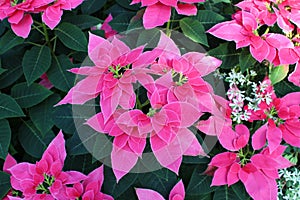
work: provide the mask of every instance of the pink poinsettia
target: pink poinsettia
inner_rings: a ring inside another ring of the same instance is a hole
[[[69,91],[67,95],[58,105],[69,103],[76,104],[82,104],[89,100],[94,98],[100,94],[100,103],[105,119],[108,119],[114,112],[119,105],[125,109],[130,109],[134,107],[136,98],[132,84],[136,82],[136,79],[134,75],[135,71],[135,62],[142,55],[143,47],[139,47],[133,50],[132,50],[124,43],[115,37],[110,41],[104,39],[90,33],[90,37],[88,49],[89,56],[96,66],[92,67],[84,67],[71,69],[70,71],[76,74],[88,76],[79,82]]]
[[[136,193],[138,197],[139,200],[164,200],[164,197],[156,191],[148,189],[136,188]],[[170,192],[168,200],[183,200],[185,197],[185,191],[183,183],[181,179],[172,189]]]
[[[84,200],[91,200],[95,199],[108,200],[113,200],[113,198],[109,195],[100,192],[104,179],[103,169],[104,169],[103,165],[101,166],[90,173],[88,175],[86,179],[81,183],[79,182],[74,184],[73,187],[68,187],[66,190],[67,196],[69,200],[75,200],[80,198]]]
[[[87,124],[99,132],[106,133],[114,137],[112,154],[111,154],[113,170],[118,180],[128,173],[135,165],[139,157],[141,157],[146,145],[146,139],[150,134],[150,142],[153,153],[161,165],[177,173],[181,163],[183,154],[193,156],[200,155],[204,156],[206,155],[194,134],[190,130],[186,129],[191,126],[197,121],[201,114],[198,109],[190,104],[181,102],[173,102],[162,107],[158,110],[154,109],[150,109],[147,115],[138,110],[133,110],[114,115],[105,123],[102,112],[96,115],[87,121]],[[188,113],[189,117],[186,117]]]
[[[260,62],[266,59],[271,62],[275,65],[286,64],[293,64],[298,60],[292,59],[289,60],[285,59],[286,53],[293,52],[294,46],[290,39],[283,35],[274,33],[266,33],[262,35],[258,35],[257,30],[258,32],[259,25],[254,15],[246,11],[240,11],[233,15],[233,21],[223,22],[218,24],[211,28],[208,32],[215,36],[225,40],[231,41],[235,41],[237,44],[237,48],[245,47],[246,46],[250,46],[250,51],[253,57]],[[291,48],[291,51],[287,50]]]
[[[63,13],[63,10],[71,10],[75,8],[80,5],[83,1],[84,0],[57,0],[52,4],[46,7],[43,13],[42,18],[43,22],[51,29],[54,29],[58,24],[61,20],[61,17]]]
[[[271,153],[269,147],[265,148],[262,152],[251,157],[250,162],[245,165],[239,172],[239,177],[245,186],[248,193],[252,198],[256,200],[275,199],[277,198],[277,185],[276,181],[279,177],[278,173],[278,169],[286,168],[291,166],[290,162],[282,156],[283,153],[286,148],[285,146],[279,146]]]
[[[53,2],[55,0],[45,0],[41,1],[37,0],[26,0],[20,3],[13,2],[9,0],[5,0],[0,3],[0,20],[3,20],[4,18],[8,18],[8,21],[11,25],[11,27],[15,34],[21,37],[26,38],[27,38],[30,32],[33,21],[32,17],[31,17],[30,13],[34,13],[36,9],[40,8]]]
[[[142,7],[146,6],[146,9],[143,18],[143,22],[144,26],[146,29],[150,29],[162,25],[170,19],[171,15],[171,8],[175,8],[178,13],[178,14],[185,15],[196,15],[197,11],[197,7],[193,4],[196,3],[203,2],[206,0],[133,0],[131,4],[141,3]]]
[[[271,153],[269,147],[265,148],[259,153],[254,155],[249,159],[245,159],[245,157],[240,157],[240,154],[229,152],[222,153],[215,156],[214,157],[209,164],[209,169],[213,171],[213,175],[212,186],[228,185],[229,186],[241,180],[244,185],[249,195],[255,200],[264,200],[268,199],[272,200],[277,198],[277,184],[275,180],[279,178],[278,174],[278,170],[292,166],[290,162],[282,156],[283,153],[286,147],[284,146],[279,146]]]
[[[110,27],[109,22],[113,20],[113,18],[111,14],[109,14],[109,15],[104,21],[100,29],[101,31],[102,29],[105,33],[105,37],[108,38],[113,36],[117,34],[117,31],[113,30],[111,26]]]
[[[300,106],[300,102],[299,100],[300,96],[300,92],[295,92],[286,95],[280,99],[275,99],[273,103],[268,106],[266,106],[260,111],[266,114],[260,115],[263,119],[269,117],[269,118],[266,124],[262,126],[256,131],[252,137],[252,144],[255,149],[259,149],[265,146],[267,139],[268,141],[268,145],[271,152],[277,148],[280,144],[283,138],[288,144],[296,147],[300,147],[300,132],[298,128],[300,124],[299,116]]]
[[[16,164],[7,170],[11,175],[11,182],[12,188],[16,190],[21,191],[25,199],[35,199],[39,198],[44,199],[67,199],[66,188],[68,184],[74,184],[83,180],[87,177],[79,172],[73,171],[62,172],[62,170],[66,156],[65,143],[62,132],[60,132],[53,140],[49,145],[42,157],[41,160],[33,164],[25,162]]]

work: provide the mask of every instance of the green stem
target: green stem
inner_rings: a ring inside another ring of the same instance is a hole
[[[170,30],[171,25],[171,21],[170,19],[167,23],[166,31],[166,35],[169,37],[171,37],[171,28]]]
[[[49,37],[47,29],[46,24],[43,23],[42,25],[43,29],[46,42],[48,46],[51,50],[53,50]]]

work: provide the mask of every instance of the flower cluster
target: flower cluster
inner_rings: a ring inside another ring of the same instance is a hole
[[[150,51],[145,51],[143,46],[131,50],[127,45],[115,37],[106,40],[100,37],[90,34],[88,53],[95,66],[91,67],[82,67],[69,70],[76,74],[87,76],[74,86],[59,104],[83,104],[88,100],[93,99],[99,95],[100,99],[101,112],[89,119],[86,123],[99,132],[107,134],[114,138],[111,156],[113,170],[118,180],[130,171],[141,157],[146,146],[147,137],[150,137],[150,143],[153,153],[160,164],[178,174],[183,155],[195,156],[199,155],[206,156],[196,137],[188,128],[197,123],[201,115],[205,112],[213,112],[216,105],[212,88],[202,77],[213,71],[221,64],[219,60],[201,53],[192,52],[181,55],[179,49],[171,39],[161,32],[160,40],[156,48]],[[136,92],[143,91],[147,94],[148,100],[142,101]]]
[[[206,0],[168,0],[170,1],[164,0],[132,0],[132,4],[136,4],[140,2],[143,7],[146,6],[146,9],[143,18],[143,24],[146,29],[150,29],[159,26],[163,25],[170,19],[171,15],[171,8],[175,8],[178,13],[178,14],[185,15],[196,15],[197,13],[197,7],[193,4],[196,3],[203,2]]]
[[[252,87],[252,92],[251,94],[254,99],[252,102],[250,97],[245,97],[245,91],[241,91],[237,86],[241,87],[236,77],[243,81],[251,83],[246,77],[245,81],[242,74],[238,73],[233,70],[227,78],[230,84],[230,88],[228,93],[228,97],[232,102],[227,104],[233,109],[233,101],[239,97],[248,102],[246,106],[242,100],[240,108],[250,113],[246,121],[259,124],[259,128],[251,136],[251,145],[246,143],[248,143],[250,136],[248,128],[241,124],[235,126],[236,132],[234,136],[233,131],[228,128],[228,130],[224,129],[219,137],[220,144],[226,149],[235,152],[227,152],[219,154],[214,157],[209,165],[211,170],[215,170],[212,185],[222,185],[226,184],[231,185],[238,181],[242,181],[251,197],[255,199],[276,199],[277,195],[277,187],[275,179],[279,179],[278,170],[286,168],[292,165],[287,159],[282,156],[286,147],[281,145],[283,140],[290,145],[296,147],[300,147],[300,133],[298,128],[300,124],[299,116],[300,100],[299,92],[290,93],[281,98],[277,98],[275,94],[270,80],[266,77],[258,86]],[[255,102],[255,109],[248,106]],[[234,115],[234,111],[230,114]]]
[[[278,186],[279,190],[278,195],[279,195],[279,199],[288,200],[296,200],[300,198],[300,189],[299,191],[300,183],[300,170],[295,167],[293,167],[289,169],[284,169],[279,171],[280,179],[278,182]]]
[[[7,18],[9,23],[11,24],[11,27],[15,34],[23,38],[27,38],[30,32],[33,21],[31,14],[38,13],[42,13],[42,20],[50,29],[54,29],[60,21],[64,10],[70,10],[75,8],[83,2],[83,0],[25,0],[21,1],[15,0],[4,0],[0,2],[0,20]]]
[[[287,64],[296,64],[295,71],[289,76],[289,80],[296,85],[300,86],[299,69],[300,54],[299,39],[300,30],[298,27],[300,21],[298,16],[300,11],[298,2],[293,0],[276,1],[268,0],[256,1],[258,0],[252,0],[248,1],[243,1],[235,5],[241,9],[232,16],[233,20],[218,24],[211,28],[208,32],[217,37],[230,41],[235,41],[238,48],[250,46],[250,51],[252,55],[257,61],[261,62],[265,59],[275,66]],[[280,33],[276,33],[277,27],[283,31]]]
[[[73,200],[81,198],[84,199],[102,199],[113,200],[111,196],[104,194],[100,191],[104,179],[103,174],[103,166],[96,169],[87,176],[77,171],[63,171],[64,161],[66,157],[65,142],[61,131],[53,140],[45,151],[40,161],[33,164],[25,162],[17,163],[12,156],[8,155],[4,164],[4,171],[11,175],[11,181],[12,189],[5,198],[6,199],[16,200],[20,199],[46,199],[50,200],[59,199],[68,199]]]

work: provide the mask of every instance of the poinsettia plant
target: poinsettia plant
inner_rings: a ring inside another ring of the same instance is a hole
[[[295,177],[299,172],[300,132],[300,72],[298,66],[300,62],[300,3],[296,0],[99,0],[2,0],[0,4],[0,163],[0,199],[56,199],[61,200],[146,199],[252,199],[256,200],[297,199],[300,195],[294,189],[300,186]]]

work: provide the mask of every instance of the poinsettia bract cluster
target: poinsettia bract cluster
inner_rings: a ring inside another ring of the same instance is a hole
[[[31,27],[34,21],[31,14],[41,13],[42,17],[42,21],[51,29],[55,28],[61,20],[63,14],[63,10],[70,10],[75,8],[83,2],[83,0],[22,0],[21,2],[17,0],[4,0],[0,2],[0,20],[8,19],[8,21],[11,25],[11,27],[15,34],[26,39],[31,31]]]
[[[225,40],[236,42],[236,47],[239,48],[249,46],[251,54],[257,61],[261,62],[265,60],[269,62],[274,66],[296,64],[294,72],[289,76],[289,80],[298,86],[300,85],[299,80],[299,67],[298,67],[300,59],[299,35],[300,31],[299,26],[300,21],[299,17],[300,9],[299,2],[295,0],[285,0],[281,1],[265,0],[251,0],[247,1],[243,1],[235,5],[241,9],[232,15],[232,20],[220,23],[211,28],[208,32],[215,36]]]
[[[4,164],[3,170],[11,175],[11,182],[12,188],[11,190],[4,199],[15,200],[22,200],[20,199],[33,200],[41,199],[52,200],[58,199],[65,200],[74,200],[81,199],[86,200],[99,199],[112,200],[112,197],[101,192],[100,191],[104,180],[103,171],[103,166],[101,166],[90,173],[86,176],[80,172],[74,171],[63,171],[64,163],[66,157],[65,140],[62,132],[60,132],[53,140],[43,154],[42,158],[34,164],[25,162],[17,163],[15,159],[10,155],[8,154]]]
[[[149,137],[152,151],[160,165],[178,174],[183,155],[198,156],[207,156],[206,155],[195,135],[189,128],[197,123],[204,112],[213,113],[217,106],[216,99],[218,98],[213,92],[212,88],[202,77],[215,70],[222,63],[217,59],[206,55],[202,53],[192,52],[182,55],[173,40],[161,32],[159,43],[152,51],[145,51],[143,45],[132,50],[116,36],[106,40],[91,33],[88,48],[89,56],[95,66],[70,69],[71,72],[86,76],[83,80],[79,81],[59,104],[82,104],[100,95],[100,102],[101,112],[87,120],[87,124],[97,131],[113,137],[113,146],[111,154],[111,160],[113,171],[118,180],[128,173],[136,164],[142,155]],[[137,93],[143,89],[149,99],[142,101]]]

